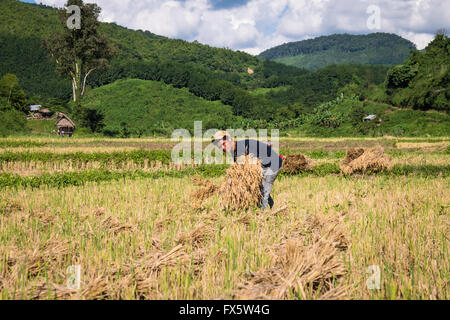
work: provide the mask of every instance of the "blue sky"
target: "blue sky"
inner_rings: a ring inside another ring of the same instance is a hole
[[[257,54],[268,48],[288,42],[302,40],[335,33],[365,34],[375,32],[387,32],[397,34],[415,43],[419,49],[424,48],[433,38],[436,31],[441,28],[449,29],[450,1],[446,0],[88,0],[98,4],[102,9],[101,20],[116,23],[134,29],[142,29],[173,38],[180,38],[190,41],[194,40],[217,47],[225,47]],[[23,0],[27,2],[35,2],[55,6],[63,6],[66,0]]]

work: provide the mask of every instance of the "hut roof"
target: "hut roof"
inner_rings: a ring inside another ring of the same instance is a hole
[[[58,113],[58,118],[59,118],[56,124],[58,128],[63,127],[71,127],[75,128],[76,126],[74,122],[66,115],[63,113]]]
[[[42,113],[51,113],[51,110],[47,108],[45,108],[39,111]]]
[[[67,127],[72,128],[74,127],[73,123],[72,123],[66,119],[64,118],[57,122],[58,129],[59,128]]]

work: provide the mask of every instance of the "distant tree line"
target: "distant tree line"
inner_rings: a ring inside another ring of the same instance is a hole
[[[406,47],[406,55],[412,50],[417,49],[413,43],[394,34],[380,33],[374,33],[366,35],[334,34],[335,35],[317,37],[317,38],[294,42],[287,43],[267,50],[261,53],[259,57],[263,59],[273,59],[304,54],[311,54],[331,50],[336,50],[340,52],[349,53],[367,50],[368,52],[373,51],[378,51],[382,48],[389,48],[395,52],[401,51],[404,52]],[[383,64],[395,64],[399,61],[389,61],[385,60]]]

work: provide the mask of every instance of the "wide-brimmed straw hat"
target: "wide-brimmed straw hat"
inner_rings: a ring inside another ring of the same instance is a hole
[[[218,131],[214,136],[212,140],[212,143],[217,143],[219,141],[223,140],[227,140],[231,138],[230,134],[227,131],[223,130],[222,131]]]

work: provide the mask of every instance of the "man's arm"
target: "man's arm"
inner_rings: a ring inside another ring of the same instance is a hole
[[[272,162],[272,152],[271,147],[264,143],[260,142],[256,140],[247,140],[246,142],[245,140],[246,155],[251,154],[256,157],[260,160],[263,167],[267,167],[271,166]]]

